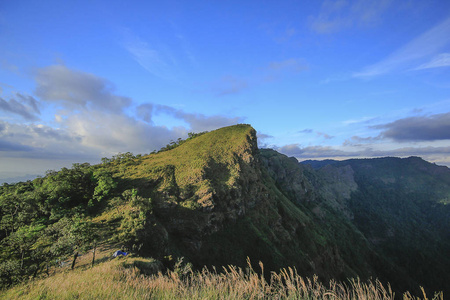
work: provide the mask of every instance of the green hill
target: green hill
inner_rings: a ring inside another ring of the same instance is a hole
[[[398,175],[403,186],[416,189],[412,203],[430,203],[419,209],[402,195],[399,204],[408,211],[394,223],[407,233],[394,236],[402,239],[394,249],[376,243],[382,220],[392,220],[394,214],[390,204],[381,209],[372,199],[376,197],[392,202],[384,193],[399,194],[397,186],[387,188],[376,186],[372,175],[384,172],[382,165],[377,172],[361,173],[362,166],[329,164],[318,170],[300,164],[296,161],[272,150],[258,149],[255,129],[244,124],[222,128],[208,133],[190,134],[189,139],[173,142],[158,152],[147,155],[120,154],[97,165],[77,164],[70,169],[48,172],[45,177],[12,185],[4,184],[0,189],[1,218],[0,229],[0,278],[2,287],[9,287],[27,279],[46,275],[55,265],[56,260],[69,262],[74,253],[85,254],[96,245],[125,250],[142,257],[150,257],[173,269],[177,257],[183,257],[196,269],[226,266],[247,267],[247,257],[257,270],[259,260],[264,264],[266,280],[270,278],[270,271],[278,272],[281,268],[294,267],[301,276],[318,276],[322,281],[336,280],[379,278],[383,283],[390,282],[398,295],[407,290],[419,293],[419,285],[424,285],[428,293],[447,288],[443,284],[449,277],[442,272],[447,262],[441,266],[435,265],[448,245],[448,212],[446,204],[449,196],[447,171],[428,166],[419,188],[408,174],[425,166],[420,162],[409,162],[410,172]],[[430,263],[428,267],[408,268],[406,261],[419,258]],[[432,195],[425,188],[431,185],[438,200],[423,202],[420,197]],[[413,214],[419,222],[412,228],[408,220]],[[420,257],[414,256],[422,249],[432,249]],[[386,184],[391,184],[392,179],[380,175]],[[424,239],[416,241],[413,232]]]

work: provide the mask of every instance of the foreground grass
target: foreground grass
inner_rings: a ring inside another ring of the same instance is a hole
[[[79,268],[73,271],[61,272],[47,278],[33,281],[0,293],[0,299],[394,299],[394,294],[389,286],[385,287],[378,281],[364,283],[357,279],[351,280],[346,283],[339,283],[332,281],[326,286],[319,282],[317,278],[305,279],[298,275],[294,269],[289,268],[277,273],[272,273],[270,282],[266,281],[263,275],[264,271],[261,263],[261,274],[248,267],[246,271],[233,266],[225,267],[220,273],[205,269],[200,272],[193,272],[188,268],[179,267],[174,271],[170,271],[164,275],[160,272],[154,275],[146,276],[141,273],[158,272],[158,262],[151,259],[132,258],[118,259],[100,264],[92,268]],[[443,299],[443,293],[438,293],[432,298],[428,298],[424,293],[421,297],[414,297],[405,292],[403,299]]]

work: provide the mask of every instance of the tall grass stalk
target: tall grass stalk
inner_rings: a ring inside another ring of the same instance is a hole
[[[389,285],[384,286],[379,280],[364,282],[358,279],[352,279],[345,283],[340,283],[332,280],[328,285],[321,284],[316,275],[312,278],[302,278],[294,268],[286,268],[277,273],[272,271],[269,281],[264,278],[264,265],[260,263],[261,272],[256,272],[248,261],[248,267],[244,269],[229,265],[219,272],[215,269],[210,270],[206,268],[196,272],[184,269],[181,273],[179,268],[164,274],[160,272],[150,276],[143,275],[137,267],[135,261],[149,265],[156,262],[149,259],[137,258],[118,259],[97,265],[92,268],[81,269],[59,273],[46,279],[36,280],[29,283],[9,290],[0,295],[0,299],[211,299],[306,299],[310,300],[321,299],[340,299],[344,300],[363,299],[377,300],[394,299],[394,293]],[[403,296],[403,300],[433,299],[443,300],[443,293],[438,293],[429,299],[423,290],[423,298],[413,296],[407,291]]]

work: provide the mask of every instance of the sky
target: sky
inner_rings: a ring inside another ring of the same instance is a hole
[[[419,156],[435,164],[450,166],[450,1],[444,0],[267,1],[82,1],[19,1],[0,1],[0,182],[24,179],[82,162],[99,163],[102,157],[111,157],[119,153],[147,154],[193,132],[200,132],[240,123],[250,124],[257,130],[259,147],[273,149],[299,160]]]

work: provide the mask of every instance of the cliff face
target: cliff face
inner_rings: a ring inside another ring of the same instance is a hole
[[[199,267],[204,265],[215,266],[232,264],[244,266],[248,257],[256,263],[262,260],[267,270],[277,270],[282,267],[294,266],[305,276],[319,275],[323,279],[328,280],[333,278],[344,279],[349,276],[359,275],[365,277],[375,274],[365,261],[371,254],[364,241],[345,219],[335,212],[304,174],[306,169],[300,167],[296,160],[270,150],[257,150],[256,131],[248,125],[240,125],[220,129],[200,136],[172,150],[147,157],[139,164],[140,173],[132,166],[124,172],[131,182],[140,184],[139,194],[152,198],[153,209],[146,226],[138,234],[141,254],[160,257],[171,254],[184,256]],[[338,226],[329,224],[330,220],[341,222]],[[352,242],[351,248],[346,242],[341,246],[343,240]],[[357,251],[360,259],[354,259]],[[338,234],[344,238],[338,241]]]
[[[197,266],[245,265],[248,256],[255,264],[261,260],[267,270],[277,270],[282,267],[293,266],[304,276],[316,275],[325,280],[358,276],[362,278],[377,277],[404,290],[425,284],[437,289],[442,286],[442,280],[432,276],[433,280],[424,279],[422,273],[432,272],[433,268],[443,275],[443,269],[438,266],[413,268],[404,257],[435,262],[433,257],[442,258],[445,267],[447,262],[438,249],[448,249],[448,230],[441,226],[448,224],[447,210],[439,209],[439,213],[421,215],[419,207],[432,212],[440,202],[448,200],[446,171],[414,160],[404,164],[402,171],[397,171],[403,164],[398,161],[352,161],[339,163],[331,161],[318,164],[319,169],[299,164],[296,159],[287,157],[272,150],[258,149],[255,130],[246,124],[219,129],[193,139],[172,150],[145,157],[138,166],[130,165],[122,170],[125,183],[138,187],[140,196],[152,198],[152,213],[148,215],[145,226],[136,234],[141,254],[160,257],[171,254],[185,257]],[[416,242],[407,242],[418,238],[428,244],[432,243],[428,235],[439,241],[436,247],[419,255],[423,248]],[[427,193],[440,201],[420,201]],[[435,232],[430,231],[428,221],[437,223]],[[426,186],[436,187],[432,193]],[[435,180],[437,174],[444,179]],[[417,226],[424,226],[425,231]]]
[[[143,183],[139,193],[149,196],[153,200],[153,224],[159,224],[159,230],[167,233],[158,235],[166,236],[165,249],[157,251],[162,256],[177,251],[202,265],[202,260],[197,257],[203,246],[204,239],[223,229],[226,224],[236,222],[257,206],[262,208],[267,200],[265,188],[259,181],[260,177],[257,160],[254,155],[257,151],[256,132],[250,126],[240,125],[222,129],[196,138],[172,150],[147,157],[141,164],[140,169],[146,169],[145,178],[138,179]],[[154,247],[149,246],[147,251],[152,252]],[[145,232],[152,231],[152,228],[146,228]],[[151,243],[144,240],[144,244]],[[142,251],[146,251],[145,244]]]

